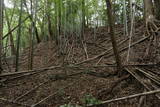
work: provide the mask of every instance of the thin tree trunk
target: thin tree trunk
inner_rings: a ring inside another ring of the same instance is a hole
[[[82,30],[81,35],[84,40],[84,35],[85,23],[85,0],[82,0]]]
[[[21,18],[22,20],[22,12],[23,4],[23,0],[21,0],[20,8],[19,17],[19,27],[17,35],[17,44],[16,57],[16,65],[15,72],[18,72],[19,66],[19,55],[20,43],[21,29],[21,24],[22,26],[21,20],[22,22]]]
[[[37,4],[37,0],[31,0],[31,20],[32,18],[31,23],[32,21],[31,29],[30,42],[30,47],[29,60],[29,70],[32,70],[33,68],[33,56],[34,58],[33,53],[33,44],[35,32],[36,28],[35,30],[36,15],[37,9],[36,8]]]
[[[110,0],[106,0],[107,8],[108,20],[110,27],[110,31],[112,44],[115,57],[117,65],[117,71],[119,71],[120,75],[122,70],[122,65],[120,56],[118,52],[117,43],[115,37],[115,33],[114,24],[113,15],[111,1]]]
[[[17,25],[10,31],[5,35],[4,35],[2,39],[5,39],[10,33],[14,31],[18,28],[19,28],[20,25],[19,24]],[[29,15],[23,19],[20,24],[22,24],[26,22],[30,17],[30,15]],[[37,11],[37,12],[43,9],[44,8],[39,8]]]
[[[31,30],[33,30],[32,26],[30,30],[29,28],[29,55],[28,66],[28,70],[32,70],[33,66],[33,39],[32,41],[33,37],[33,31]]]
[[[11,48],[11,55],[16,55],[16,49],[15,49],[13,37],[12,32],[11,32],[9,36]],[[6,10],[5,9],[5,14],[8,27],[8,31],[11,31],[11,25],[10,27],[11,23],[9,22],[9,18]]]
[[[60,53],[62,49],[61,48],[62,37],[60,36],[62,36],[61,33],[61,15],[62,17],[61,4],[62,0],[59,0],[58,13],[58,31],[59,41]]]
[[[35,32],[37,43],[40,43],[41,41],[40,36],[39,38],[38,30],[34,22],[32,23],[34,23],[35,31]]]
[[[153,5],[152,0],[144,0],[144,5],[145,19],[146,21],[150,20],[153,16]]]
[[[52,40],[53,38],[52,25],[50,15],[47,15],[48,19],[48,28],[49,36],[49,40]]]
[[[48,0],[47,3],[47,8],[48,8],[47,12],[48,26],[49,40],[52,40],[53,38],[52,25],[50,14],[50,10],[51,6],[50,4],[51,4]]]
[[[59,44],[59,40],[57,39],[59,39],[58,35],[59,37],[58,32],[58,5],[56,1],[57,0],[54,0],[55,7],[54,8],[55,14],[54,18],[55,16],[55,23],[54,21],[55,25],[55,28],[54,33],[55,31],[54,38],[55,39],[57,46]]]
[[[155,4],[156,19],[159,20],[160,20],[160,0],[154,0]]]
[[[2,46],[3,42],[2,44],[3,31],[3,2],[5,1],[1,0],[0,1],[0,74],[1,74],[3,69],[2,68],[2,48],[3,48]]]
[[[29,12],[29,10],[26,3],[26,0],[24,0],[24,4],[26,8],[29,15],[30,20],[32,21],[34,22],[32,22],[35,30],[35,34],[37,42],[38,43],[42,42],[41,41],[40,36],[39,38],[38,30],[35,23],[32,19],[32,17]]]

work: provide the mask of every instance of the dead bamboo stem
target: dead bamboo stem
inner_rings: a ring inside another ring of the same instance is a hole
[[[56,69],[64,69],[64,67],[60,66],[53,66],[51,67],[38,69],[32,70],[23,71],[11,73],[1,74],[0,77],[2,78],[6,77],[19,75],[23,75],[24,76],[15,77],[18,78],[31,75],[40,73],[46,71]],[[84,70],[82,69],[91,68],[98,68],[113,67],[118,67],[115,65],[94,65],[92,66],[66,66],[66,68],[75,69]],[[158,64],[154,63],[156,64],[130,64],[124,65],[124,67],[135,66],[143,67],[152,66],[158,66]]]
[[[96,56],[92,58],[90,58],[81,62],[75,64],[75,65],[79,65],[90,61],[94,60],[107,54],[108,53],[110,53],[113,48],[112,46],[111,48],[110,48],[107,50]],[[128,41],[128,38],[124,40],[117,45],[119,46]]]
[[[63,90],[69,87],[70,86],[74,85],[77,81],[74,82],[60,89],[54,93],[46,97],[35,104],[34,104],[30,107],[35,107],[39,105],[47,100],[55,95],[61,90]]]
[[[14,101],[3,98],[0,98],[0,100],[8,103],[19,105],[25,107],[31,107],[31,105],[19,103],[19,102]]]
[[[55,78],[52,80],[47,80],[44,82],[38,85],[32,89],[28,91],[24,94],[16,98],[14,101],[17,101],[23,98],[32,92],[35,91],[40,87],[51,81],[54,81],[59,80],[64,78]],[[78,72],[80,73],[76,73],[68,75],[65,76],[64,79],[66,78],[70,78],[68,77],[79,75],[83,73],[84,72]]]
[[[160,89],[156,89],[158,90],[155,90],[147,92],[136,94],[124,97],[114,99],[110,100],[104,101],[100,104],[97,104],[97,106],[100,105],[111,103],[124,100],[130,99],[142,96],[152,95],[153,94],[160,93]],[[96,105],[89,105],[91,106],[86,106],[89,107],[96,107]]]

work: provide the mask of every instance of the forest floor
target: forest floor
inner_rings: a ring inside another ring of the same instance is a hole
[[[4,98],[2,99],[0,101],[0,107],[23,107],[23,104],[27,106],[32,105],[36,105],[36,107],[58,107],[65,104],[81,105],[82,106],[86,103],[86,99],[89,97],[93,100],[97,99],[103,101],[112,99],[131,95],[144,92],[145,90],[144,86],[131,75],[127,78],[123,77],[118,77],[118,75],[115,75],[116,67],[109,65],[115,65],[114,55],[112,50],[110,49],[112,46],[110,38],[110,34],[107,27],[100,27],[95,30],[93,29],[86,29],[85,37],[86,41],[84,46],[81,44],[76,42],[73,38],[68,41],[66,47],[64,48],[65,54],[61,55],[59,54],[57,45],[53,42],[43,42],[34,47],[34,60],[33,69],[43,69],[45,70],[40,71],[37,70],[37,73],[26,73],[21,78],[21,75],[17,75],[12,77],[6,77],[0,87],[0,98]],[[160,44],[156,43],[160,42],[160,37],[157,36],[157,40],[152,43],[148,56],[146,52],[150,40],[148,39],[136,45],[130,49],[130,54],[128,63],[127,60],[128,51],[127,49],[120,52],[122,59],[124,65],[131,64],[152,64],[159,63],[160,59],[160,50],[157,48],[160,48]],[[123,35],[123,26],[119,25],[116,25],[116,37],[118,44],[120,50],[124,48],[129,46],[129,41],[127,36]],[[140,102],[140,97],[131,99],[108,104],[103,107],[137,107]],[[135,24],[135,34],[133,35],[131,43],[138,41],[143,38],[145,38],[144,33],[145,29],[144,28],[143,23],[140,22]],[[145,107],[159,107],[160,101],[155,95],[147,96],[144,102]],[[26,49],[20,58],[20,71],[24,71],[27,70],[28,64],[28,57],[29,49]],[[155,72],[159,77],[160,73],[160,67],[156,66],[146,66],[146,68]],[[11,65],[11,61],[12,60],[8,61],[11,71],[15,68]],[[10,73],[8,69],[6,65],[6,73]],[[68,65],[72,66],[77,65],[76,67],[67,67]],[[3,99],[9,99],[9,101],[4,101]],[[101,54],[105,52],[107,50],[106,54]],[[98,67],[90,67],[95,65]],[[97,37],[94,40],[94,35]],[[106,68],[106,65],[111,66]],[[53,68],[51,69],[46,69],[43,68]],[[17,102],[22,103],[17,105]],[[65,67],[58,67],[63,65]]]

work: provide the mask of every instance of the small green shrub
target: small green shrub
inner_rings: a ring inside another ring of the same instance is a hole
[[[61,107],[75,107],[70,104],[65,104],[60,106]]]
[[[96,99],[96,98],[89,94],[85,96],[83,100],[84,104],[86,105],[90,105],[99,104],[102,102]]]
[[[62,107],[80,107],[82,106],[75,105],[75,106],[70,104],[67,104],[59,106]]]

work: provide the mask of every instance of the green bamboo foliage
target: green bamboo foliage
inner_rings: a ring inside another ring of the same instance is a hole
[[[36,28],[35,32],[36,38],[33,42],[35,43],[39,43],[41,41],[56,41],[56,42],[60,49],[64,48],[67,40],[67,38],[73,37],[79,39],[81,38],[83,29],[86,28],[94,28],[100,26],[104,26],[108,25],[106,9],[105,0],[38,0],[37,3],[37,17]],[[125,18],[123,13],[124,2],[120,0],[115,0],[113,3],[113,7],[115,15],[115,23],[118,24],[123,24],[125,19],[129,17],[129,12],[130,10],[128,6],[129,6],[129,2],[126,0],[126,13]],[[12,20],[11,29],[18,25],[18,21],[20,6],[20,0],[9,0],[12,6],[10,7],[6,7],[6,10],[8,15],[9,21],[12,17]],[[23,49],[29,46],[29,36],[28,34],[31,22],[30,18],[27,19],[27,20],[23,22],[22,26],[23,28],[20,45],[20,49]],[[136,10],[135,17],[141,19],[143,15],[141,9],[143,4],[141,0],[136,0],[136,4],[140,7]],[[26,8],[27,7],[23,5],[23,11],[22,20],[26,18],[29,14]],[[16,32],[17,28],[12,33],[13,37],[13,41],[15,45],[16,43]],[[4,35],[7,34],[8,30],[8,26],[5,22],[4,27]],[[28,8],[30,8],[30,0],[25,0]],[[13,18],[12,16],[13,10],[14,7],[14,11]],[[11,49],[9,49],[8,53],[11,53]],[[6,39],[2,41],[6,43]],[[62,41],[62,38],[66,38],[64,39]]]

